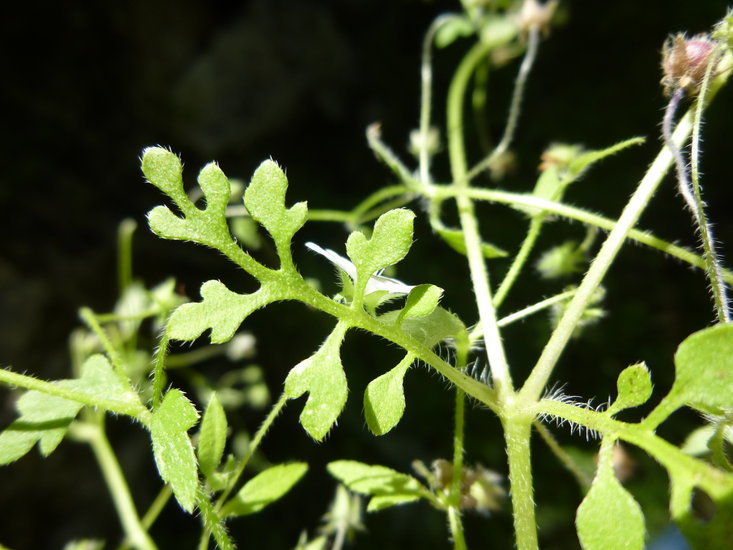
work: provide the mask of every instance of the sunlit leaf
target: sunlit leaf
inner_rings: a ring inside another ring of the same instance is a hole
[[[245,484],[235,497],[226,503],[222,511],[225,516],[239,516],[252,514],[258,512],[287,493],[302,477],[308,470],[307,464],[300,462],[277,465],[269,468],[260,473]]]
[[[291,369],[285,381],[285,393],[291,399],[296,399],[308,391],[309,395],[300,417],[300,423],[313,438],[319,441],[323,439],[336,421],[346,403],[348,388],[340,357],[340,348],[346,329],[344,325],[338,325],[317,352]]]
[[[401,317],[406,318],[415,318],[424,317],[430,314],[437,306],[443,294],[443,289],[434,285],[428,284],[423,284],[415,287],[411,290],[406,300],[405,306],[401,313]]]
[[[364,394],[364,408],[365,416],[369,429],[376,435],[382,435],[390,431],[399,421],[404,413],[405,405],[403,382],[404,377],[414,357],[409,353],[406,358],[391,370],[370,382]]]
[[[189,513],[193,512],[198,484],[197,464],[192,445],[187,433],[197,422],[199,413],[179,389],[171,389],[166,394],[160,406],[153,413],[150,426],[154,457],[161,478],[170,485],[177,500],[183,509]]]
[[[170,318],[166,328],[169,338],[177,340],[188,341],[196,339],[207,329],[211,329],[210,339],[212,343],[222,343],[230,340],[245,318],[258,309],[278,299],[278,295],[274,290],[274,286],[265,284],[259,289],[251,294],[242,295],[231,291],[222,282],[211,280],[204,283],[201,288],[202,301],[184,304],[175,310]]]
[[[608,411],[614,414],[623,409],[636,407],[646,402],[651,396],[653,387],[650,375],[648,369],[644,363],[640,363],[626,368],[621,372],[617,380],[617,390],[618,394],[616,399]]]

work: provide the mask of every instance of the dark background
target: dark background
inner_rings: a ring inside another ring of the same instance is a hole
[[[182,155],[190,184],[201,165],[215,158],[229,176],[247,179],[262,159],[273,157],[288,169],[290,201],[308,200],[312,208],[350,208],[369,192],[393,181],[365,145],[366,124],[381,120],[385,138],[405,160],[407,136],[418,120],[419,60],[422,34],[436,14],[458,8],[455,2],[407,0],[259,0],[241,3],[181,1],[16,4],[0,18],[2,125],[0,296],[0,363],[50,380],[69,376],[67,341],[82,305],[109,312],[116,297],[115,238],[117,224],[127,216],[141,223],[135,239],[135,274],[151,286],[173,273],[193,299],[202,280],[219,278],[236,287],[238,274],[215,253],[184,244],[159,241],[145,228],[144,214],[162,200],[159,192],[143,182],[138,166],[143,147],[162,143]],[[542,45],[525,99],[516,149],[522,164],[501,186],[519,192],[532,188],[540,153],[550,142],[565,141],[598,149],[634,135],[647,136],[648,143],[600,165],[569,191],[568,201],[615,217],[659,147],[658,132],[665,101],[659,89],[659,51],[668,32],[703,32],[724,14],[726,2],[638,1],[593,2],[563,1],[567,19]],[[291,404],[264,443],[263,451],[271,461],[307,460],[312,470],[288,498],[258,515],[232,522],[232,532],[243,548],[292,548],[302,528],[314,532],[335,488],[323,468],[330,459],[352,458],[409,471],[411,460],[450,456],[452,397],[445,384],[422,367],[407,376],[407,414],[396,430],[383,438],[371,438],[361,415],[361,393],[369,381],[395,364],[398,351],[366,335],[353,335],[343,350],[352,395],[338,426],[323,444],[314,444],[296,424],[301,404]],[[622,367],[642,359],[650,365],[659,396],[671,385],[672,353],[684,336],[713,322],[704,276],[649,249],[631,246],[620,255],[606,284],[608,316],[569,347],[555,375],[569,393],[606,400]],[[14,549],[59,548],[72,537],[101,537],[114,549],[121,531],[98,470],[87,447],[67,442],[45,461],[35,452],[0,471],[0,542]],[[258,358],[276,395],[289,368],[312,352],[333,324],[330,319],[288,303],[257,314],[246,323],[258,335]],[[733,94],[724,89],[708,113],[704,147],[705,194],[724,257],[730,255],[733,230],[728,164],[732,151],[728,136]],[[538,440],[534,460],[543,548],[577,548],[572,520],[581,492]],[[448,548],[444,517],[421,503],[368,517],[354,548]],[[474,323],[465,265],[456,254],[430,239],[425,222],[418,222],[416,245],[398,275],[410,283],[431,282],[446,288],[444,304]],[[115,444],[141,510],[145,509],[159,487],[145,436],[122,421],[110,421]],[[687,216],[669,178],[641,222],[660,236],[690,246],[696,242]],[[645,508],[651,534],[664,527],[667,489],[663,470],[631,449],[638,466],[629,486]],[[498,423],[485,410],[469,411],[467,460],[507,473]],[[332,269],[302,249],[308,239],[342,251],[347,232],[338,226],[311,224],[298,234],[294,251],[302,271],[332,285]],[[529,371],[548,332],[544,316],[507,331],[508,355],[519,380]],[[489,518],[471,516],[466,519],[470,547],[512,548],[511,516],[505,511]],[[171,506],[152,531],[162,548],[195,548],[198,524]],[[522,219],[503,207],[481,209],[485,237],[509,249],[518,245],[525,229]],[[491,74],[492,135],[498,139],[517,63]],[[436,121],[443,123],[442,101],[452,69],[467,45],[462,42],[436,55]],[[542,287],[530,270],[503,310],[505,314],[562,288],[562,282]],[[552,224],[541,240],[540,247],[584,236],[581,226]],[[696,418],[682,411],[678,425],[661,431],[678,443]],[[255,430],[264,413],[242,408],[231,421]],[[3,389],[0,427],[15,418],[10,394]],[[560,440],[591,449],[593,445],[558,429]],[[500,260],[491,263],[497,281],[509,263]]]

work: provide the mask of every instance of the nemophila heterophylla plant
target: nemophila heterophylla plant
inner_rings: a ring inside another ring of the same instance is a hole
[[[558,3],[532,0],[499,2],[463,1],[461,12],[442,15],[428,28],[422,48],[420,118],[410,140],[415,162],[410,166],[382,141],[379,124],[367,128],[368,144],[397,181],[377,191],[348,211],[323,210],[287,201],[288,178],[277,161],[263,161],[245,188],[233,184],[216,163],[207,164],[198,175],[198,189],[186,191],[181,160],[169,149],[151,146],[142,153],[144,179],[164,193],[167,204],[149,211],[149,227],[159,237],[204,245],[231,260],[257,288],[249,293],[236,292],[215,278],[200,285],[199,298],[189,302],[176,292],[174,279],[150,289],[133,279],[130,258],[131,223],[120,228],[120,298],[112,314],[80,310],[85,326],[71,338],[72,373],[70,379],[48,382],[2,368],[0,382],[20,388],[17,419],[0,434],[0,464],[11,464],[37,446],[47,456],[67,437],[91,445],[125,531],[122,548],[157,548],[149,531],[170,500],[202,524],[197,548],[235,548],[228,526],[284,497],[309,469],[297,456],[252,474],[252,458],[285,405],[299,408],[299,424],[317,445],[334,430],[349,398],[351,367],[342,361],[341,346],[357,329],[381,337],[401,350],[401,360],[373,375],[361,398],[366,425],[376,438],[397,429],[411,397],[405,394],[404,379],[418,363],[435,372],[454,400],[453,456],[427,465],[415,457],[413,473],[341,456],[327,464],[337,490],[319,531],[291,542],[297,549],[341,549],[369,519],[361,514],[362,498],[370,514],[424,501],[445,515],[447,547],[468,548],[464,517],[477,512],[489,523],[504,508],[511,510],[516,548],[528,550],[539,548],[530,442],[533,430],[577,481],[582,495],[566,521],[575,523],[579,544],[586,550],[642,550],[647,538],[645,515],[635,495],[623,484],[631,473],[623,446],[634,446],[651,456],[669,475],[669,513],[694,549],[733,549],[733,468],[725,447],[733,441],[733,335],[726,290],[733,278],[717,255],[701,195],[699,156],[700,130],[705,109],[728,79],[733,61],[733,15],[727,15],[705,36],[673,35],[663,47],[663,91],[671,98],[663,122],[663,144],[616,220],[563,202],[572,184],[582,176],[591,179],[597,163],[645,140],[635,137],[591,151],[581,145],[553,143],[541,156],[540,175],[523,193],[507,192],[494,187],[516,158],[510,147],[521,138],[520,106],[543,40],[548,37]],[[643,419],[627,412],[648,402],[654,394],[650,369],[643,361],[623,369],[615,380],[615,397],[599,408],[590,407],[591,396],[570,397],[554,374],[566,348],[582,327],[603,317],[604,279],[622,247],[629,242],[641,243],[706,272],[712,292],[717,322],[676,343],[674,384]],[[265,406],[271,401],[259,369],[251,365],[212,382],[194,368],[199,360],[221,353],[240,361],[255,353],[246,320],[254,312],[283,301],[301,302],[304,318],[317,310],[333,319],[331,332],[283,378],[281,392],[245,449],[236,450],[230,422],[238,405]],[[453,291],[425,281],[392,277],[394,266],[409,259],[416,216],[423,216],[448,255],[467,263],[475,313],[464,320],[450,310]],[[131,418],[147,433],[162,487],[150,509],[141,515],[106,434],[104,420],[107,413]],[[469,95],[473,106],[484,109],[489,71],[516,58],[519,64],[501,138],[482,158],[468,160],[464,126]],[[701,256],[635,227],[668,171],[673,171],[703,247]],[[465,452],[466,401],[500,419],[506,452],[506,479]],[[551,313],[551,331],[529,375],[520,380],[505,348],[504,327],[540,312]],[[542,278],[576,277],[575,285],[507,315],[501,307],[532,261]],[[445,124],[434,123],[432,59],[436,48],[459,48],[470,43],[448,87]],[[493,219],[476,215],[479,201],[515,209],[526,236],[515,251],[487,241]],[[306,248],[333,263],[341,286],[336,296],[321,292],[296,265],[292,251]],[[704,420],[681,448],[657,435],[657,428],[682,406],[698,411]],[[565,240],[536,255],[540,235],[550,220],[574,220],[588,228],[581,243]],[[581,461],[554,438],[552,428],[564,425],[597,442],[597,461]],[[307,222],[330,222],[350,228],[349,237],[325,243],[306,242],[298,233]],[[148,322],[159,337],[155,349],[145,349],[138,336]],[[206,336],[212,345],[188,351],[177,346]],[[266,233],[275,254],[266,262],[258,252]],[[433,160],[445,151],[450,173],[439,173]],[[187,396],[178,386],[179,372],[195,390]],[[685,99],[690,109],[675,123],[676,112]],[[705,515],[695,505],[702,499],[709,506]],[[689,168],[684,150],[690,140]]]

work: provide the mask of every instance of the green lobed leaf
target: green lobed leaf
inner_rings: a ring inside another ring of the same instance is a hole
[[[368,507],[368,511],[374,511],[394,505],[413,501],[423,497],[428,490],[415,478],[380,465],[369,465],[357,461],[345,460],[330,462],[327,468],[329,473],[348,487],[351,491],[375,497],[379,497],[373,506],[371,502]]]
[[[476,32],[476,28],[468,16],[463,14],[452,14],[447,16],[445,21],[438,29],[435,34],[434,41],[437,48],[445,48],[460,38],[471,36]]]
[[[251,216],[269,232],[278,247],[284,246],[289,244],[293,236],[305,223],[307,216],[307,206],[305,202],[301,202],[294,205],[289,209],[285,207],[285,196],[288,184],[286,176],[282,169],[273,160],[266,160],[256,170],[249,185],[244,194],[244,203]]]
[[[285,392],[289,399],[296,399],[308,391],[309,395],[300,417],[300,423],[309,434],[318,441],[323,439],[336,421],[346,402],[348,390],[346,378],[340,359],[340,347],[347,328],[345,325],[338,325],[316,353],[291,369],[285,381]]]
[[[704,412],[718,415],[733,410],[733,324],[720,324],[697,332],[685,339],[678,348],[674,358],[676,370],[675,382],[670,394],[676,400]]]
[[[415,287],[411,290],[408,296],[404,307],[400,315],[401,318],[418,318],[427,316],[435,310],[443,294],[443,289],[434,285],[428,284],[423,284]]]
[[[404,414],[405,406],[405,401],[403,383],[404,377],[415,356],[409,354],[398,365],[386,373],[371,381],[366,388],[364,395],[364,410],[368,428],[376,435],[383,435],[390,431],[397,424]]]
[[[220,463],[222,458],[226,442],[227,434],[227,421],[224,409],[215,393],[213,393],[202,418],[197,449],[197,453],[200,469],[203,474],[208,477],[216,470]]]
[[[645,531],[644,516],[640,506],[630,494],[625,490],[616,477],[610,455],[611,447],[601,451],[601,461],[591,487],[577,511],[576,520],[576,527],[583,550],[644,550]]]
[[[197,464],[192,445],[187,433],[198,421],[198,413],[193,405],[180,390],[174,388],[167,392],[160,406],[153,413],[150,426],[154,457],[161,479],[170,485],[176,499],[185,511],[192,513],[195,505],[198,486]]]
[[[357,274],[357,286],[363,291],[369,279],[378,271],[395,264],[406,256],[412,244],[413,232],[413,222],[415,215],[412,211],[405,209],[395,209],[385,213],[377,219],[370,239],[366,238],[363,233],[356,231],[350,234],[346,244],[347,254],[354,264]]]
[[[609,413],[614,414],[623,409],[636,407],[646,402],[651,396],[653,387],[650,375],[647,367],[645,363],[641,363],[625,368],[620,374],[617,380],[617,398],[613,404],[609,409]]]
[[[161,147],[148,147],[143,151],[142,162],[142,170],[145,177],[148,181],[169,196],[176,202],[185,195],[183,188],[182,173],[183,169],[182,164],[178,156],[171,152]]]
[[[258,512],[270,504],[278,500],[288,492],[302,477],[308,470],[307,464],[302,462],[296,462],[287,464],[276,465],[263,471],[247,482],[237,494],[223,506],[222,513],[226,516],[240,516],[252,514]]]
[[[18,400],[16,406],[20,416],[0,434],[0,464],[8,464],[25,455],[38,441],[41,454],[46,457],[54,451],[66,435],[68,427],[84,404],[35,391],[27,391]],[[81,378],[57,381],[57,385],[84,392],[91,396],[128,402],[135,401],[139,402],[139,397],[131,388],[128,382],[118,376],[105,356],[97,354],[88,358],[82,367]]]
[[[203,284],[200,291],[202,298],[201,302],[183,304],[173,312],[168,322],[166,330],[171,339],[186,341],[195,340],[207,329],[211,329],[210,339],[212,343],[223,343],[229,341],[246,317],[258,309],[278,299],[270,286],[266,284],[252,294],[242,295],[229,290],[222,282],[211,280]]]

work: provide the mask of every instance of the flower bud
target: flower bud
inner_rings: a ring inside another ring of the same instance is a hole
[[[677,89],[683,89],[686,93],[693,95],[697,93],[704,77],[711,56],[715,49],[715,43],[706,35],[698,35],[688,40],[681,33],[667,39],[664,45],[663,52],[662,67],[664,76],[661,82],[667,95],[672,95]]]

